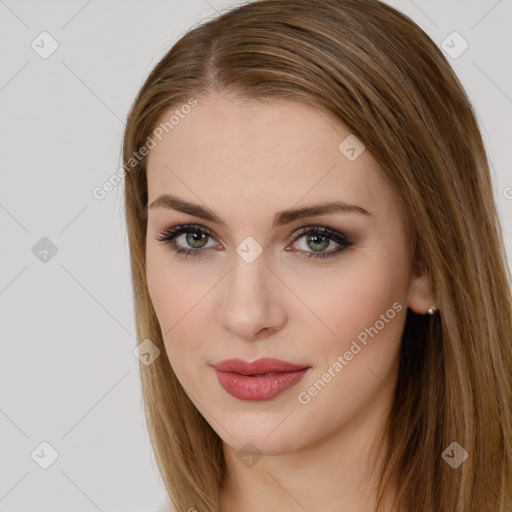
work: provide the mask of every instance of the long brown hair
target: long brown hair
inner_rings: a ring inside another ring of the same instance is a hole
[[[427,270],[435,290],[438,313],[431,318],[408,311],[402,343],[398,381],[386,431],[389,444],[379,489],[384,489],[390,475],[398,475],[397,506],[409,512],[510,512],[512,508],[512,329],[511,280],[492,191],[488,160],[470,101],[450,65],[433,41],[408,17],[378,0],[264,0],[239,6],[193,28],[176,42],[150,73],[131,107],[124,136],[125,198],[138,342],[148,338],[165,353],[161,330],[148,293],[145,262],[147,186],[146,157],[139,152],[151,137],[163,113],[220,91],[240,99],[294,100],[327,112],[350,128],[377,160],[407,217],[415,259]],[[166,357],[159,357],[149,366],[141,365],[142,386],[149,433],[164,484],[177,510],[218,511],[226,473],[221,439],[199,413],[179,383]],[[441,454],[455,441],[469,454],[467,460],[455,469],[445,462]]]

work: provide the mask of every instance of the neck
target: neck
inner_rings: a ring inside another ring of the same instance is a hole
[[[376,408],[374,404],[350,423],[311,444],[294,451],[273,455],[263,455],[254,465],[246,466],[237,456],[237,450],[224,443],[224,452],[227,469],[226,484],[222,492],[221,512],[257,512],[264,510],[295,512],[313,511],[332,512],[368,512],[374,510],[377,500],[377,485],[387,444],[383,434],[390,400],[385,407]],[[391,511],[391,504],[396,491],[396,481],[391,486],[385,489],[382,512]]]

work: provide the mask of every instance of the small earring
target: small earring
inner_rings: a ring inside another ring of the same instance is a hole
[[[436,306],[434,305],[432,305],[428,310],[428,314],[430,315],[434,315],[434,314],[437,310]]]

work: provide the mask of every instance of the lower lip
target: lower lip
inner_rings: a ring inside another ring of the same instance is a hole
[[[293,386],[301,380],[309,368],[296,371],[275,373],[274,375],[262,376],[246,376],[234,372],[220,371],[215,369],[219,383],[227,392],[236,398],[244,400],[255,401],[262,401],[272,399]]]

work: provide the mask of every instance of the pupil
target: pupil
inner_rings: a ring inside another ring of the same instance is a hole
[[[326,237],[319,235],[312,235],[308,237],[308,242],[313,241],[314,243],[318,243],[318,239],[323,239],[323,243],[320,245],[322,245],[318,251],[319,253],[322,249],[326,249],[328,247],[329,241]],[[317,251],[314,247],[310,247],[314,250]]]
[[[198,232],[194,233],[188,233],[187,236],[187,242],[193,247],[196,242],[200,242],[201,240],[201,238],[205,238],[205,235],[201,233],[196,233]],[[201,244],[198,245],[201,246]]]

